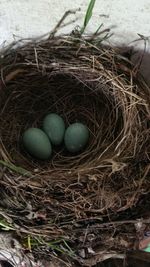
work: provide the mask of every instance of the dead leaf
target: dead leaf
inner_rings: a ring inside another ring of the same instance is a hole
[[[6,83],[12,80],[19,74],[25,72],[25,70],[23,69],[18,69],[16,70],[15,70],[10,73],[5,77],[5,81]]]

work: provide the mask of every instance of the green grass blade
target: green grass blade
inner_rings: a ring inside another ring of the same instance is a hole
[[[26,176],[30,177],[31,175],[31,173],[23,168],[21,167],[15,166],[14,164],[6,162],[2,160],[0,160],[0,164],[13,171],[24,176]]]
[[[0,229],[4,231],[10,231],[15,230],[13,227],[3,220],[0,220]]]
[[[81,33],[82,35],[89,22],[92,16],[93,9],[95,4],[96,0],[91,0],[87,9],[84,21],[84,24],[81,30]]]
[[[73,256],[74,252],[69,246],[65,240],[63,240],[64,244],[68,250]]]
[[[86,13],[84,22],[84,26],[85,28],[88,24],[92,16],[92,13],[96,0],[91,0]]]
[[[102,22],[100,25],[101,26],[99,26],[94,34],[95,35],[97,35],[100,29],[102,28],[103,24]]]

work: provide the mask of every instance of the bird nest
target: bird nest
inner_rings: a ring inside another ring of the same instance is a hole
[[[149,139],[150,91],[130,61],[117,50],[70,37],[66,38],[55,37],[49,40],[28,44],[23,47],[6,51],[0,61],[1,71],[0,96],[0,160],[1,176],[0,183],[1,215],[13,229],[24,238],[28,235],[37,242],[31,242],[33,250],[38,251],[37,255],[43,255],[44,250],[47,256],[49,251],[60,254],[60,252],[67,253],[83,264],[101,248],[106,251],[121,251],[128,247],[136,230],[130,221],[131,217],[135,219],[145,215],[148,208],[146,200],[149,192],[149,181],[148,177],[149,165]],[[21,142],[23,132],[30,127],[41,127],[44,116],[52,112],[62,116],[66,125],[79,121],[87,125],[90,132],[89,145],[80,153],[73,156],[64,150],[64,146],[54,149],[51,159],[47,161],[35,160],[24,152]]]

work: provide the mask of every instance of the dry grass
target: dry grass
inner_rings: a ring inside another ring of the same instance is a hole
[[[1,178],[0,182],[1,190],[1,210],[6,219],[10,218],[17,229],[22,233],[30,234],[34,236],[41,236],[47,240],[63,237],[77,252],[81,247],[85,247],[89,244],[88,235],[93,234],[95,243],[91,242],[93,247],[105,244],[100,237],[99,225],[118,218],[123,213],[125,219],[129,217],[128,210],[134,208],[138,218],[138,203],[150,192],[149,177],[149,141],[150,91],[139,74],[135,73],[134,68],[128,59],[122,56],[118,51],[108,47],[99,46],[71,37],[63,38],[59,37],[37,43],[32,43],[18,49],[7,52],[1,62],[0,115],[0,142]],[[62,115],[67,125],[74,121],[80,121],[87,124],[90,131],[90,141],[85,151],[79,155],[72,156],[67,153],[63,146],[54,151],[52,159],[47,162],[36,161],[25,154],[21,145],[22,132],[27,128],[33,126],[41,126],[42,118],[49,112],[55,112]],[[93,233],[90,229],[91,221],[96,226]],[[112,235],[112,230],[108,224],[107,235]],[[109,247],[116,249],[117,245],[113,241]],[[140,216],[144,215],[147,209],[143,207]]]

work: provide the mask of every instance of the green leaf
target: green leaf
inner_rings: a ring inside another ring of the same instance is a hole
[[[11,170],[22,175],[30,177],[31,175],[31,173],[23,168],[21,167],[15,166],[14,164],[6,162],[2,160],[0,160],[0,164],[8,168],[8,169],[12,169]]]
[[[89,4],[88,9],[87,9],[84,21],[84,24],[81,30],[81,35],[83,33],[89,22],[92,16],[92,13],[96,0],[91,0]]]

